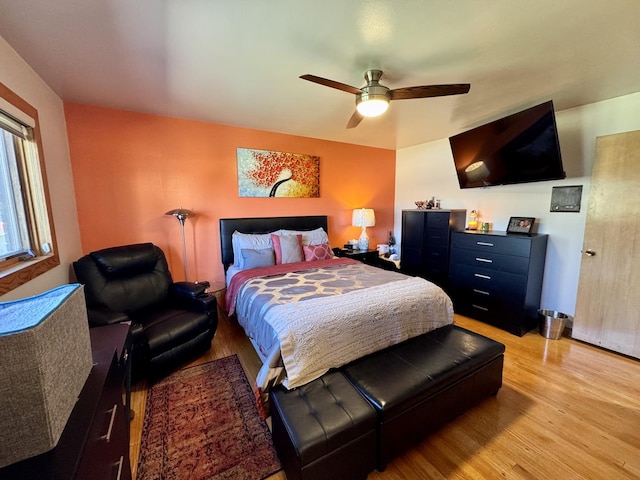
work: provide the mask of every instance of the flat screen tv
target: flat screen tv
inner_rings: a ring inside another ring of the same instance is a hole
[[[552,100],[547,102],[456,135],[449,138],[460,188],[469,188],[563,179],[566,175],[563,169]]]

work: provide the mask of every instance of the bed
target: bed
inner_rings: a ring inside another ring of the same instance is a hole
[[[263,364],[255,383],[263,396],[277,382],[290,389],[305,384],[331,370],[373,352],[453,322],[453,307],[450,299],[441,288],[424,279],[374,267],[351,259],[333,257],[328,239],[326,216],[294,216],[288,217],[232,218],[220,219],[222,261],[225,268],[227,282],[226,303],[230,315],[235,315],[254,347]]]

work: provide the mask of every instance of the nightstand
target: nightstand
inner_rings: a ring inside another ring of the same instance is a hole
[[[225,299],[226,291],[226,286],[225,282],[216,281],[212,281],[208,289],[208,293],[215,296],[216,298],[219,313],[227,320]]]
[[[353,250],[341,249],[336,252],[337,257],[344,257],[353,259],[358,260],[370,265],[377,265],[377,262],[379,254],[377,250]]]

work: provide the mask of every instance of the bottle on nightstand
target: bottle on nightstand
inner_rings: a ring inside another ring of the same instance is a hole
[[[391,255],[397,253],[396,250],[396,241],[395,236],[394,236],[392,231],[389,231],[389,240],[388,238],[389,254]]]

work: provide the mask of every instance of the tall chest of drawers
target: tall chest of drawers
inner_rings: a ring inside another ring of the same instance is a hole
[[[450,210],[430,209],[432,210],[402,210],[401,270],[405,273],[422,277],[431,281],[446,289],[448,284],[449,259],[451,231],[465,229],[466,209]]]
[[[507,234],[503,232],[484,233],[471,231],[452,232],[450,264],[450,287],[456,313],[480,320],[521,336],[537,325],[537,314],[540,304],[548,235],[540,234],[529,236]]]

